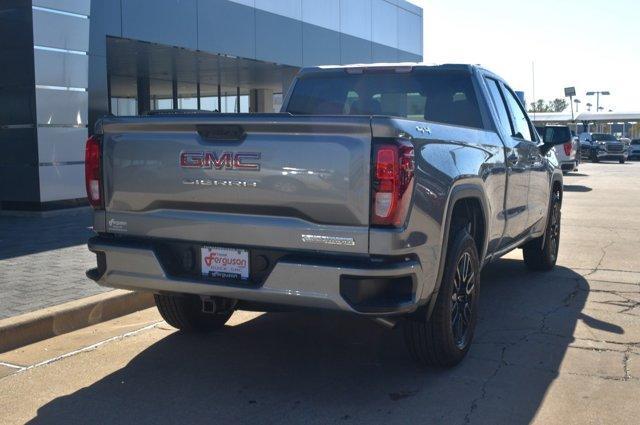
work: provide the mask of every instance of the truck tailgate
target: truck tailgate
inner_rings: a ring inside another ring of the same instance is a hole
[[[366,117],[294,117],[287,114],[243,115],[208,114],[184,115],[105,119],[102,124],[102,147],[106,230],[113,233],[244,246],[264,246],[287,249],[304,249],[364,253],[368,252],[369,196],[371,133],[370,119]]]

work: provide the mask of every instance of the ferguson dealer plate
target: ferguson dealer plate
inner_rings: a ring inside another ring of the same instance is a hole
[[[227,248],[209,247],[201,247],[201,265],[202,275],[208,277],[245,280],[249,280],[249,253],[247,250]]]

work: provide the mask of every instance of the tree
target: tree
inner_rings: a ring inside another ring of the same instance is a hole
[[[552,112],[561,112],[565,110],[568,106],[568,102],[564,99],[560,98],[556,98],[548,103],[549,111]]]
[[[529,112],[549,112],[549,108],[548,106],[543,99],[540,99],[535,102],[530,103],[530,108]]]
[[[548,102],[543,99],[540,99],[530,104],[529,112],[535,112],[539,113],[550,112],[563,112],[568,106],[568,102],[564,99],[558,98]]]

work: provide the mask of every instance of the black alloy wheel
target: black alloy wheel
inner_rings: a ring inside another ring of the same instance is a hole
[[[552,262],[555,263],[559,251],[560,229],[560,222],[561,218],[560,213],[560,194],[561,193],[557,192],[552,195],[554,196],[552,208],[549,224],[548,239],[549,237],[549,251],[552,258]]]
[[[452,331],[456,346],[461,349],[465,348],[469,341],[468,334],[469,327],[473,316],[475,290],[475,286],[477,276],[473,269],[471,256],[468,252],[464,252],[457,264],[453,282],[453,291],[451,299],[451,323]]]

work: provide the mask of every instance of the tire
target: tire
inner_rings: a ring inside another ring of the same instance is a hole
[[[623,158],[619,160],[620,165],[621,164],[624,164],[625,163],[625,159]]]
[[[421,310],[407,319],[404,325],[404,336],[409,352],[414,360],[423,366],[452,367],[461,362],[469,350],[477,322],[477,315],[480,285],[480,264],[475,242],[466,229],[459,229],[449,246],[442,281],[431,317],[427,317],[428,312]]]
[[[202,312],[202,302],[198,296],[190,295],[161,295],[155,294],[154,296],[156,305],[163,319],[170,325],[182,331],[189,332],[208,332],[223,328],[225,324],[233,314],[232,310],[211,314]]]
[[[561,219],[560,191],[556,191],[552,193],[550,209],[547,225],[544,235],[529,242],[523,247],[523,253],[524,261],[528,268],[535,271],[549,271],[555,266],[557,259],[560,241]]]
[[[591,157],[592,162],[597,163],[599,162],[599,160],[596,153],[594,152],[592,152]]]

